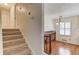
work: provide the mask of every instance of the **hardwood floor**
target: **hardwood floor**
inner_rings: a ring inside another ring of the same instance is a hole
[[[51,55],[79,55],[79,45],[76,45],[65,43],[57,41],[53,41],[51,44],[52,48],[51,47],[52,52]]]

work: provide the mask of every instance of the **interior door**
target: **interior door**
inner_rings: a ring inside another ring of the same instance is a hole
[[[7,9],[6,8],[2,8],[1,10],[1,14],[2,26],[3,29],[11,29],[15,28],[15,19],[14,15],[15,17],[14,13],[15,15],[14,8],[13,7],[15,6],[12,7]]]
[[[1,14],[2,24],[2,28],[10,28],[10,11],[8,10],[3,9],[5,10],[1,10]]]

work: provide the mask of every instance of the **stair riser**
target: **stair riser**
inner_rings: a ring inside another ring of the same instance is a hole
[[[5,48],[9,46],[19,45],[20,44],[25,43],[24,39],[22,40],[18,40],[13,42],[13,41],[7,43],[3,43],[3,48]]]
[[[19,31],[19,29],[3,29],[2,32],[6,32],[13,31]]]
[[[27,45],[26,45],[13,49],[4,50],[4,54],[16,54],[20,52],[21,51],[23,51],[27,49],[29,50]]]
[[[31,50],[27,49],[29,50],[24,50],[21,52],[15,54],[17,55],[32,55],[31,52]]]
[[[17,36],[5,36],[3,37],[3,41],[12,40],[23,38],[23,36],[21,35]]]
[[[6,50],[3,52],[6,56],[7,54],[10,55],[31,55],[31,50],[28,49],[28,47],[25,47],[21,49],[19,48],[20,49],[10,50]],[[6,53],[6,51],[7,51],[7,52]]]
[[[4,31],[3,36],[8,35],[21,35],[21,32],[5,32]]]

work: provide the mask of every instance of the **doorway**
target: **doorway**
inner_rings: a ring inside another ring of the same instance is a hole
[[[16,27],[15,12],[15,4],[8,4],[6,5],[2,4],[1,7],[1,17],[2,25],[2,29],[15,29]]]

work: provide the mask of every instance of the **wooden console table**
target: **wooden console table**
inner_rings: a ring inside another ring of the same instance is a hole
[[[48,54],[51,54],[51,41],[54,41],[56,38],[56,32],[54,31],[48,31],[44,33],[44,52]]]

